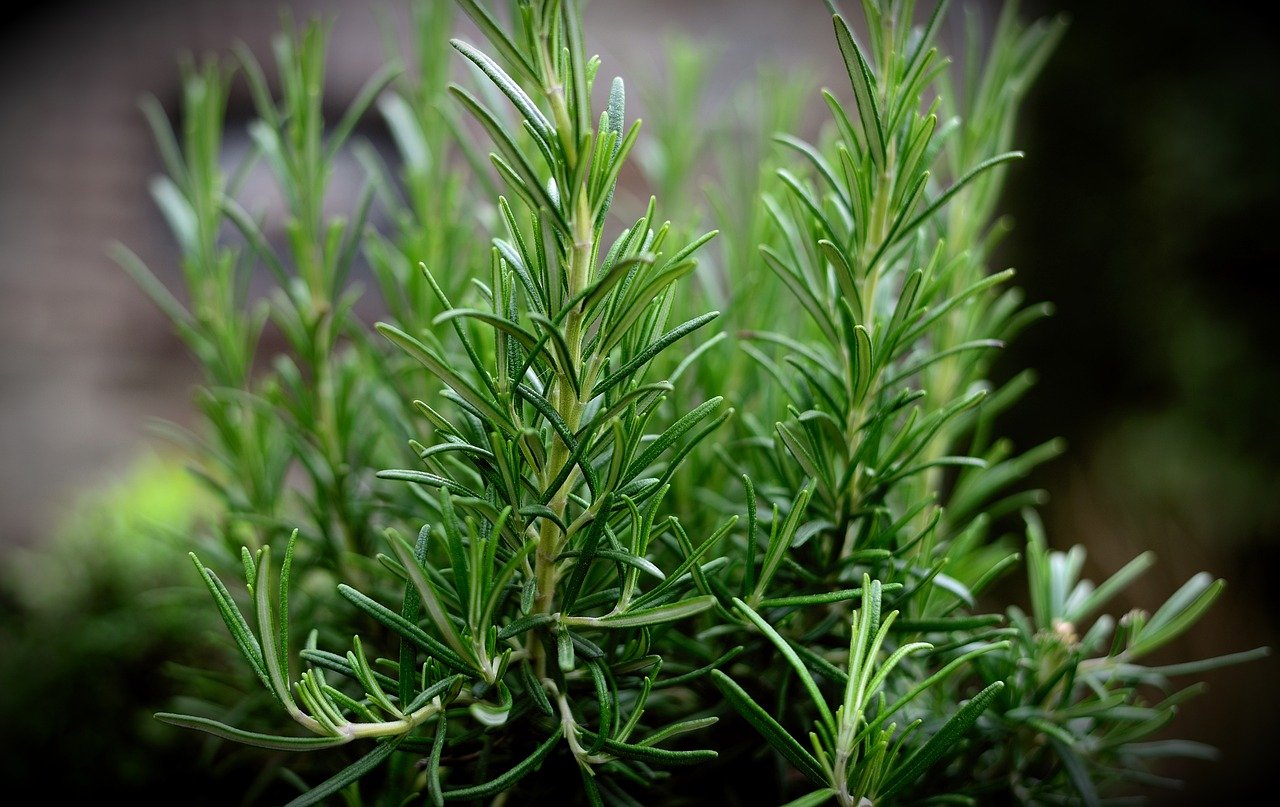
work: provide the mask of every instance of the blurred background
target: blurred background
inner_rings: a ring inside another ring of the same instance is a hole
[[[1200,569],[1229,580],[1227,594],[1168,658],[1197,658],[1279,642],[1280,596],[1270,577],[1280,561],[1280,331],[1275,311],[1280,203],[1280,108],[1275,103],[1280,51],[1261,10],[1140,2],[1025,3],[1023,18],[1066,13],[1071,27],[1027,103],[1016,142],[1029,156],[1011,172],[1006,207],[1016,225],[1001,254],[1032,301],[1054,301],[1057,313],[1007,349],[1001,372],[1034,366],[1041,383],[1004,421],[1004,430],[1025,448],[1062,434],[1071,448],[1033,480],[1053,495],[1045,515],[1055,545],[1085,544],[1094,575],[1104,575],[1147,547],[1161,560],[1135,590],[1137,600],[1156,603]],[[342,108],[384,61],[377,16],[405,20],[398,3],[235,0],[10,3],[0,33],[0,555],[25,570],[51,537],[85,527],[69,514],[89,492],[141,473],[142,508],[162,514],[174,481],[137,463],[157,446],[145,429],[150,419],[189,420],[196,369],[160,314],[105,253],[111,240],[125,242],[162,276],[176,281],[175,250],[146,184],[161,168],[136,99],[153,93],[171,114],[177,108],[179,52],[225,51],[238,39],[264,59],[283,7],[300,20],[319,12],[335,15],[328,76],[335,108]],[[820,0],[592,0],[588,10],[588,47],[640,87],[672,35],[715,44],[718,57],[706,115],[761,61],[809,71],[833,86],[845,79]],[[1180,794],[1154,794],[1156,804],[1193,804],[1244,796],[1271,782],[1269,742],[1280,707],[1275,659],[1208,673],[1209,694],[1184,706],[1177,734],[1217,745],[1223,759],[1179,766],[1187,785]],[[131,735],[125,726],[51,725],[31,715],[0,732],[2,744],[31,741],[91,758],[101,746]],[[137,691],[95,694],[122,704],[139,697],[160,658],[139,658]],[[82,651],[116,664],[124,634]],[[251,102],[240,86],[229,104],[231,121],[251,119]],[[11,625],[0,629],[0,656],[25,638]],[[355,164],[335,181],[354,196],[362,179]],[[5,590],[0,606],[15,613],[31,599]],[[971,4],[982,20],[994,19],[990,1]],[[375,141],[387,135],[373,123],[361,134]],[[809,103],[815,121],[823,118],[817,93]],[[89,586],[87,597],[124,596]]]

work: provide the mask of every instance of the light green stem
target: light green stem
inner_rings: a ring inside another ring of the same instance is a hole
[[[586,187],[561,188],[562,199],[571,201],[570,225],[573,241],[569,257],[567,299],[573,299],[588,284],[595,245],[594,225]],[[566,176],[574,176],[579,156],[562,82],[556,74],[549,44],[549,31],[540,33],[539,61],[542,72],[543,90],[550,104],[566,163]],[[534,562],[536,592],[534,614],[553,614],[558,573],[556,560],[569,536],[561,533],[553,519],[542,519]],[[555,380],[551,403],[572,433],[580,426],[583,403],[565,375]],[[570,367],[564,368],[565,372],[581,376],[583,331],[583,310],[576,304],[565,316],[564,334],[569,350]],[[570,448],[563,439],[556,438],[551,448],[543,479],[544,487],[551,484],[563,471],[571,456]],[[568,523],[567,513],[570,493],[578,481],[578,473],[572,470],[558,489],[554,491],[548,505],[560,523]],[[547,661],[542,643],[532,632],[529,638],[528,651],[539,679],[545,677]]]

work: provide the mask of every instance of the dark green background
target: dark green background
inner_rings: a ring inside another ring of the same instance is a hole
[[[1275,580],[1280,554],[1280,318],[1275,272],[1280,265],[1280,94],[1280,50],[1271,16],[1259,6],[1146,2],[1029,3],[1025,14],[1067,13],[1071,27],[1026,107],[1017,141],[1029,158],[1012,173],[1006,207],[1017,220],[1003,255],[1032,299],[1054,301],[1057,315],[1022,335],[1002,360],[1008,371],[1032,365],[1041,383],[1004,421],[1005,431],[1025,446],[1052,432],[1066,436],[1070,451],[1039,474],[1055,497],[1046,514],[1057,543],[1082,542],[1112,571],[1127,555],[1149,546],[1162,562],[1141,591],[1149,604],[1202,567],[1230,582],[1222,601],[1175,652],[1199,656],[1276,643],[1280,596]],[[1223,748],[1219,763],[1185,762],[1175,771],[1190,781],[1181,797],[1156,793],[1154,804],[1254,803],[1248,797],[1274,787],[1275,658],[1209,675],[1210,693],[1185,707],[1175,728]]]

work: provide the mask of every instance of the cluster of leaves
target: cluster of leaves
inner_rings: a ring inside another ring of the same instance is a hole
[[[988,614],[980,597],[1021,561],[999,527],[1038,496],[1011,486],[1060,448],[1053,442],[1020,454],[992,435],[992,420],[1031,384],[1025,373],[997,389],[987,380],[994,350],[1038,316],[988,263],[1002,229],[994,214],[1018,103],[1061,31],[1056,24],[1021,27],[1009,7],[987,45],[973,33],[958,85],[935,46],[945,3],[916,24],[912,2],[863,3],[866,46],[833,6],[834,37],[849,73],[852,103],[825,92],[833,123],[817,145],[783,132],[766,159],[721,168],[739,183],[705,209],[692,201],[688,172],[705,146],[680,125],[660,125],[649,173],[687,218],[713,217],[732,231],[717,253],[693,221],[674,225],[617,191],[640,132],[616,77],[598,115],[591,104],[600,61],[587,56],[577,0],[518,0],[505,23],[477,0],[458,0],[489,46],[451,41],[472,80],[449,85],[445,3],[419,5],[420,68],[410,81],[391,67],[373,78],[331,130],[322,121],[324,30],[316,25],[278,40],[279,102],[256,61],[240,55],[259,115],[249,133],[286,199],[283,251],[235,196],[255,162],[225,180],[219,159],[229,74],[215,64],[188,73],[182,145],[151,108],[169,173],[155,191],[184,252],[185,307],[127,251],[121,261],[173,320],[208,375],[200,400],[209,434],[183,437],[225,510],[198,570],[265,701],[308,733],[257,733],[202,714],[162,713],[162,720],[267,749],[316,752],[348,745],[361,754],[318,784],[290,771],[300,804],[379,791],[387,800],[580,799],[592,804],[734,797],[767,777],[767,799],[855,805],[925,797],[966,804],[998,795],[1029,801],[1093,801],[1116,780],[1143,776],[1142,759],[1202,751],[1195,745],[1147,741],[1193,688],[1151,705],[1145,699],[1171,676],[1250,656],[1158,669],[1137,660],[1188,629],[1222,588],[1197,576],[1149,619],[1137,613],[1075,632],[1150,561],[1144,556],[1097,589],[1079,579],[1082,552],[1050,553],[1028,509],[1031,613]],[[350,219],[325,213],[327,180],[361,118],[376,100],[402,156],[398,178],[369,147],[354,149],[371,178]],[[715,723],[746,721],[767,740],[776,777],[679,776],[681,765],[753,766],[762,746]],[[363,255],[396,324],[363,325],[350,276]],[[691,120],[704,60],[677,59],[673,121]],[[251,372],[268,321],[286,342],[268,373]],[[777,82],[763,120],[788,129],[797,117]],[[267,303],[249,304],[249,280],[263,264],[278,286]],[[251,619],[221,578],[241,567]],[[725,308],[735,337],[713,333],[708,303]],[[750,398],[754,415],[733,423],[726,399]],[[474,249],[476,220],[495,225],[489,250]],[[374,200],[388,211],[390,233],[367,223]],[[470,145],[480,134],[493,144],[487,165]],[[693,451],[719,430],[719,452]],[[403,469],[406,442],[421,464]],[[288,535],[279,569],[271,554]],[[612,225],[629,203],[635,218]]]

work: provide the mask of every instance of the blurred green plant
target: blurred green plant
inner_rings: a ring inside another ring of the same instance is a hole
[[[145,588],[172,582],[173,550],[186,548],[186,535],[204,518],[215,512],[215,504],[193,477],[182,472],[181,463],[170,457],[150,454],[138,459],[122,479],[103,490],[86,493],[68,508],[69,514],[55,530],[49,544],[15,549],[5,557],[4,584],[18,606],[31,612],[70,613],[100,597],[120,598],[126,590],[103,591],[103,587],[139,580]],[[91,564],[84,563],[86,553],[94,556]]]
[[[280,98],[251,55],[238,58],[256,104],[252,159],[228,172],[219,161],[229,73],[216,62],[188,68],[180,137],[148,106],[169,175],[154,190],[182,249],[187,301],[181,302],[126,250],[120,261],[172,320],[204,368],[203,433],[179,435],[218,506],[195,564],[249,676],[192,683],[193,699],[161,720],[273,752],[263,766],[297,791],[293,804],[479,800],[603,804],[787,801],[793,804],[1093,802],[1137,779],[1149,757],[1203,753],[1195,744],[1150,740],[1194,687],[1150,703],[1170,677],[1255,657],[1261,651],[1171,667],[1140,667],[1140,658],[1190,628],[1223,586],[1199,575],[1152,615],[1086,621],[1149,562],[1145,555],[1097,588],[1079,578],[1082,551],[1050,552],[1018,480],[1062,448],[1054,441],[1021,453],[994,435],[994,419],[1032,384],[1028,373],[997,389],[987,379],[993,352],[1048,309],[1027,305],[988,264],[1006,224],[995,216],[1018,105],[1063,28],[1047,21],[1023,27],[1009,5],[989,39],[972,29],[958,78],[935,46],[945,3],[917,19],[912,2],[863,2],[861,36],[830,7],[852,94],[824,91],[832,122],[815,144],[791,134],[800,115],[792,80],[762,80],[748,148],[733,154],[695,125],[709,62],[696,44],[677,50],[645,168],[680,220],[664,222],[653,198],[615,227],[617,186],[640,136],[620,77],[594,93],[601,61],[587,55],[577,0],[516,0],[502,16],[476,0],[458,0],[489,49],[452,39],[467,77],[449,84],[447,3],[416,5],[417,71],[402,75],[397,54],[332,125],[322,119],[325,26],[288,27],[275,46]],[[1019,565],[1004,517],[1026,511],[1031,611],[988,612],[991,585]],[[329,176],[345,148],[353,148],[371,178],[348,216],[327,212]],[[261,160],[280,186],[288,213],[276,224],[237,198],[241,180]],[[356,260],[367,260],[392,322],[370,328],[354,313]],[[400,153],[398,170],[350,137],[376,104]],[[248,298],[248,278],[264,265],[276,288],[263,302]],[[285,350],[256,368],[266,325],[282,333]],[[725,180],[702,199],[691,174],[710,162]],[[729,232],[719,247],[699,226],[712,219]],[[391,224],[381,233],[368,223],[375,201]],[[725,310],[732,339],[716,332],[714,308]],[[764,747],[734,725],[740,716],[768,742]],[[493,143],[487,164],[474,149],[480,136]],[[726,399],[751,406],[736,422]],[[406,442],[422,465],[403,469]]]
[[[215,658],[195,640],[217,628],[196,587],[183,584],[181,552],[187,545],[192,527],[216,509],[212,500],[174,458],[148,454],[106,489],[84,493],[66,507],[63,520],[41,544],[7,550],[0,572],[0,673],[6,685],[0,693],[0,724],[10,752],[0,762],[0,775],[10,782],[39,787],[30,757],[20,748],[56,748],[67,754],[76,776],[56,788],[59,795],[88,798],[96,782],[111,781],[113,792],[140,795],[152,789],[197,780],[211,792],[235,799],[244,788],[221,786],[198,747],[150,718],[155,697],[174,697],[182,687],[168,671],[174,661],[190,664],[198,655],[207,667]]]

